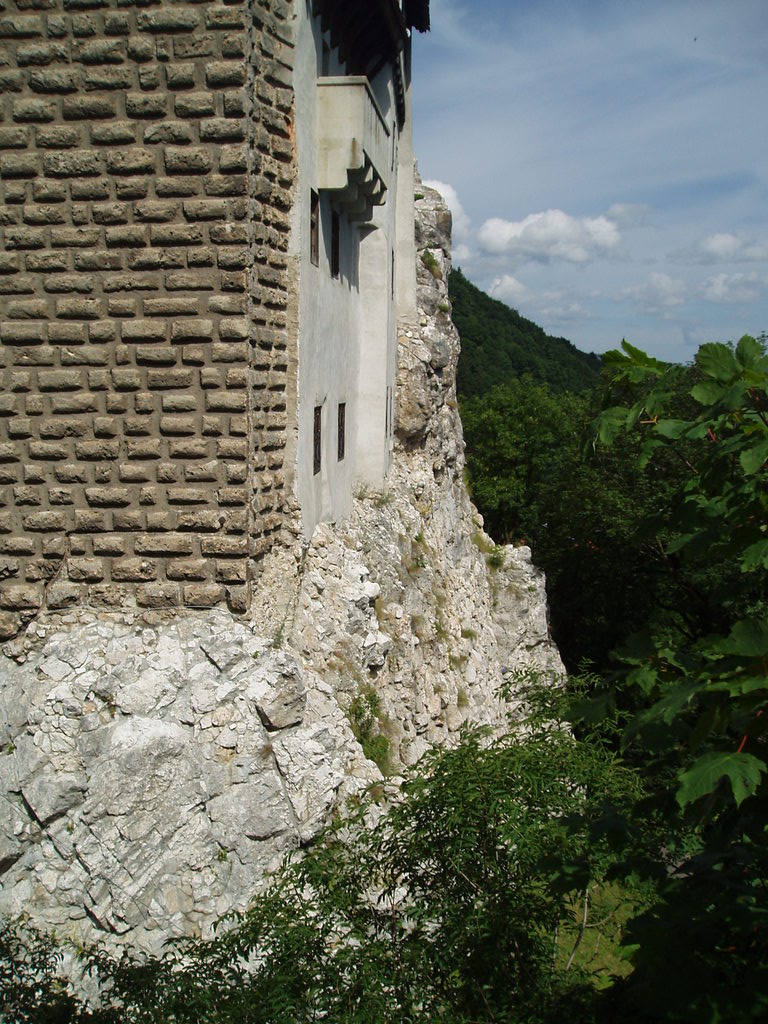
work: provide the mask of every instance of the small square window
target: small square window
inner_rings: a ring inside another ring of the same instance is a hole
[[[334,278],[338,278],[340,273],[340,218],[338,213],[332,211],[331,232],[331,273]]]
[[[316,475],[321,471],[321,446],[322,442],[321,431],[321,419],[322,407],[317,405],[314,409],[313,453],[313,474]]]
[[[345,457],[345,433],[346,403],[339,403],[338,408],[337,433],[337,453],[338,461],[342,461]]]
[[[311,261],[315,266],[319,265],[319,244],[320,222],[320,210],[319,197],[318,193],[313,190],[311,193],[310,214],[310,257]]]

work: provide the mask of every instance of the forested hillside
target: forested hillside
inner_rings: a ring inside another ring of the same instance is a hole
[[[470,282],[458,268],[450,275],[449,292],[453,306],[452,318],[461,336],[462,350],[457,379],[457,390],[463,398],[482,394],[496,384],[530,374],[535,380],[547,383],[558,391],[580,391],[594,385],[599,371],[600,359],[597,355],[580,351],[568,340],[547,335],[543,329],[503,303],[490,297]]]

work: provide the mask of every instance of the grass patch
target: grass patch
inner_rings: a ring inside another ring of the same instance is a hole
[[[424,249],[421,259],[423,264],[436,280],[443,280],[443,275],[440,265],[437,259],[431,251],[427,249]]]
[[[384,776],[391,773],[391,761],[390,740],[380,731],[383,723],[380,695],[370,687],[365,687],[352,700],[347,710],[347,716],[354,735],[360,744],[366,757],[375,762]]]

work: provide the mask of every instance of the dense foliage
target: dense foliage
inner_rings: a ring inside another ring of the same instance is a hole
[[[666,833],[657,861],[666,869],[659,875],[659,902],[633,929],[639,943],[630,989],[636,1002],[661,1020],[765,1020],[768,1011],[768,796],[765,704],[768,675],[768,357],[765,344],[744,336],[736,347],[712,344],[701,346],[696,361],[699,380],[687,391],[696,408],[680,416],[678,397],[685,368],[661,364],[628,345],[606,357],[613,398],[622,400],[604,411],[599,421],[599,438],[611,443],[620,431],[638,431],[642,437],[641,463],[650,463],[674,451],[684,461],[685,479],[668,514],[664,551],[697,579],[713,567],[717,586],[710,599],[719,604],[710,614],[692,614],[681,588],[677,607],[632,638],[620,652],[621,671],[601,689],[600,699],[624,709],[627,723],[621,739],[625,756],[653,780],[653,797],[640,810],[645,819],[660,821]]]
[[[525,1022],[758,1024],[768,1018],[768,582],[768,355],[764,339],[743,338],[737,346],[705,345],[690,368],[664,365],[629,345],[606,356],[601,409],[527,381],[500,388],[471,410],[477,437],[484,437],[482,485],[489,507],[565,547],[582,537],[606,588],[628,559],[633,571],[643,572],[624,540],[631,537],[648,568],[614,660],[595,673],[561,683],[512,679],[510,731],[498,739],[468,732],[458,749],[434,751],[410,774],[388,814],[371,797],[278,873],[247,914],[210,940],[175,944],[159,958],[81,949],[79,959],[100,990],[102,1004],[92,1007],[56,977],[63,946],[21,924],[0,929],[0,1020],[73,1024],[332,1021],[344,1024]],[[587,455],[575,439],[593,423]],[[526,520],[529,493],[541,503]],[[580,486],[594,504],[577,501]],[[611,535],[607,516],[621,521]]]
[[[538,1022],[561,1020],[564,1012],[583,1021],[591,1019],[588,964],[576,957],[583,933],[572,917],[576,905],[581,920],[588,891],[602,880],[613,857],[609,840],[595,838],[605,821],[626,812],[641,793],[636,779],[601,742],[578,742],[557,718],[565,691],[553,684],[515,687],[529,708],[526,720],[492,743],[479,732],[469,733],[457,749],[429,754],[402,787],[400,799],[386,816],[369,802],[325,833],[303,858],[291,861],[239,922],[209,942],[178,943],[159,959],[125,954],[118,960],[97,949],[83,951],[82,963],[99,983],[103,1004],[98,1011],[56,990],[51,963],[36,953],[50,943],[29,929],[24,936],[33,961],[29,964],[13,949],[16,977],[8,976],[0,1000],[0,1017],[16,1021],[129,1022],[305,1022],[319,1020],[373,1024],[414,1021],[468,1024],[473,1021]],[[29,977],[36,972],[44,983],[35,986]]]
[[[483,515],[486,529],[499,542],[525,543],[532,547],[535,563],[546,572],[552,631],[568,669],[576,670],[583,658],[600,667],[608,663],[610,652],[632,631],[641,627],[658,603],[658,577],[664,570],[654,538],[638,539],[639,524],[663,505],[666,487],[649,485],[650,470],[642,471],[635,464],[636,441],[625,440],[614,448],[584,453],[584,438],[597,410],[592,395],[556,394],[547,385],[525,378],[495,387],[488,394],[462,402],[462,415],[467,443],[467,475],[473,499]]]
[[[536,380],[547,381],[557,390],[577,391],[592,386],[596,380],[600,364],[599,356],[581,352],[565,339],[548,336],[541,328],[501,302],[491,298],[471,283],[457,268],[449,277],[449,294],[453,305],[452,318],[461,335],[462,351],[457,377],[457,389],[460,396],[468,397],[484,393],[496,384],[529,374]]]

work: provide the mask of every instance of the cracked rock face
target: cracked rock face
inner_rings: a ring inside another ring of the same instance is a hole
[[[249,622],[223,611],[118,613],[79,610],[40,616],[0,656],[0,915],[29,914],[37,925],[77,937],[100,937],[157,950],[169,936],[206,933],[224,913],[245,908],[261,879],[289,850],[312,839],[338,804],[381,776],[378,766],[367,759],[349,724],[360,701],[375,709],[371,729],[386,741],[391,768],[414,764],[433,743],[455,743],[466,721],[502,728],[510,711],[498,694],[503,675],[510,670],[565,674],[548,634],[543,576],[532,566],[528,548],[494,549],[463,485],[464,445],[454,390],[459,340],[449,316],[450,216],[439,194],[417,184],[418,317],[400,325],[397,439],[390,475],[382,492],[361,494],[344,522],[318,524],[308,545],[275,550],[263,563]]]
[[[231,909],[243,909],[257,879],[290,848],[313,834],[336,799],[376,778],[375,768],[361,757],[341,710],[309,691],[320,683],[287,651],[278,650],[225,612],[208,612],[150,626],[101,618],[66,629],[37,626],[24,662],[5,673],[1,735],[0,784],[6,797],[0,806],[0,906],[7,915],[35,909],[45,924],[75,930],[87,922],[108,933],[141,939],[145,945],[157,946],[169,935],[194,934]]]

